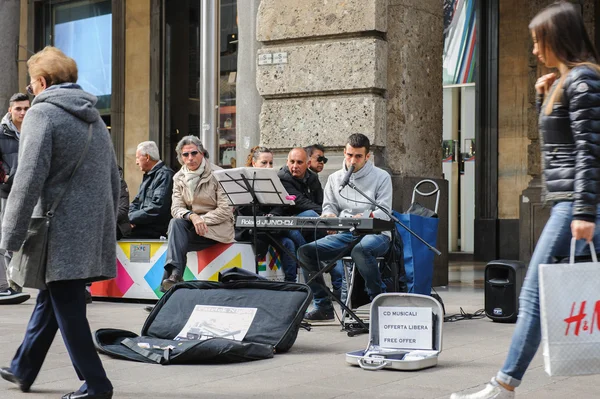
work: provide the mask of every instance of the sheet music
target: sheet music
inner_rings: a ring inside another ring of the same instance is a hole
[[[252,195],[248,190],[242,178],[243,175],[253,189],[260,204],[271,205],[294,205],[294,201],[286,198],[288,194],[277,175],[277,169],[267,168],[240,167],[240,168],[216,170],[213,173],[228,196],[230,205],[244,205],[251,204],[253,199]]]

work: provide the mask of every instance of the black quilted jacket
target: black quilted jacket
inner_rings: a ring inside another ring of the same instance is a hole
[[[596,70],[588,66],[578,66],[573,68],[563,83],[563,93],[559,102],[555,103],[551,114],[545,115],[545,104],[542,105],[542,98],[538,97],[538,110],[540,110],[540,125],[542,140],[542,150],[546,195],[546,201],[574,201],[573,214],[574,219],[594,222],[596,218],[596,208],[600,198],[600,76]]]

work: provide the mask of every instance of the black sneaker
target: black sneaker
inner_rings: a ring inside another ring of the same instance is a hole
[[[0,292],[0,304],[19,304],[24,302],[30,298],[30,294],[21,292],[18,292],[11,288],[7,288],[9,289]]]
[[[311,322],[329,321],[333,321],[334,319],[334,314],[333,310],[312,309],[314,310],[311,311],[306,313],[304,317],[304,320]]]

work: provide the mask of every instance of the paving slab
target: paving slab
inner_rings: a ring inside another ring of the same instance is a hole
[[[221,365],[179,365],[163,366],[118,360],[102,355],[102,360],[115,388],[115,399],[165,398],[313,398],[317,399],[340,398],[447,398],[455,390],[478,390],[492,377],[504,361],[515,325],[495,323],[486,318],[444,323],[443,349],[437,367],[419,371],[408,372],[384,370],[374,372],[347,365],[345,361],[345,353],[367,347],[368,335],[349,337],[336,325],[316,326],[310,331],[300,330],[297,341],[289,353],[276,355],[273,359],[244,363]],[[69,360],[62,338],[58,334],[31,394],[23,394],[12,385],[0,379],[0,399],[35,399],[58,398],[80,386]],[[600,397],[600,376],[576,377],[550,377],[544,372],[542,358],[539,352],[518,391],[517,398],[556,398],[575,397],[583,399]],[[88,308],[88,318],[93,330],[106,327],[125,329],[139,333],[147,315],[143,304],[94,301]],[[34,304],[33,298],[22,305],[0,305],[0,366],[8,365],[22,338]],[[470,287],[451,287],[437,290],[444,302],[447,314],[473,313],[484,307],[484,293],[482,289]]]

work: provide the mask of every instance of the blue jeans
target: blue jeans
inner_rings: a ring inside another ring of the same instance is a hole
[[[284,233],[296,244],[296,248],[299,248],[303,245],[314,240],[314,231],[310,230],[289,230]],[[341,289],[342,287],[343,270],[341,262],[338,262],[335,268],[334,268],[329,272],[330,274],[333,288],[337,290]],[[300,213],[294,216],[301,217],[320,217],[315,211],[311,210],[307,210]],[[306,239],[308,235],[310,238]]]
[[[285,231],[285,235],[295,242],[297,248],[298,248],[313,240],[306,238],[311,236],[308,235],[313,235],[314,233],[312,229],[308,230],[291,230]],[[312,210],[306,210],[294,216],[299,217],[319,217],[319,214]]]
[[[385,255],[389,249],[390,239],[387,235],[378,234],[376,235],[366,235],[361,238],[359,243],[353,248],[350,254],[356,265],[357,269],[365,281],[367,292],[371,298],[385,291],[385,287],[382,281],[376,257]],[[309,270],[303,269],[304,277],[308,281],[310,273],[317,272],[320,268],[320,261],[329,261],[333,259],[346,249],[349,244],[357,238],[349,232],[345,232],[327,236],[298,248],[298,259]],[[313,292],[314,296],[315,309],[332,310],[332,305],[331,301],[322,285],[324,281],[322,276],[308,284]],[[339,268],[339,261],[335,268]]]
[[[292,282],[296,282],[297,278],[297,264],[295,259],[284,251],[277,251],[279,252],[285,277],[284,281]],[[288,237],[279,237],[282,245],[284,247],[293,254],[297,253],[296,252],[296,246],[294,242]]]
[[[507,358],[504,365],[498,373],[496,379],[501,382],[514,387],[519,386],[524,375],[540,344],[541,336],[538,269],[540,264],[546,264],[553,263],[553,256],[568,256],[570,251],[572,212],[573,202],[559,202],[553,206],[550,218],[545,226],[537,243],[529,265],[519,298],[519,311],[518,318]],[[589,246],[581,239],[576,245],[576,255],[584,255],[589,254]],[[600,242],[600,229],[596,228],[594,239],[595,248],[599,248]],[[596,225],[600,226],[600,208],[597,209]]]

